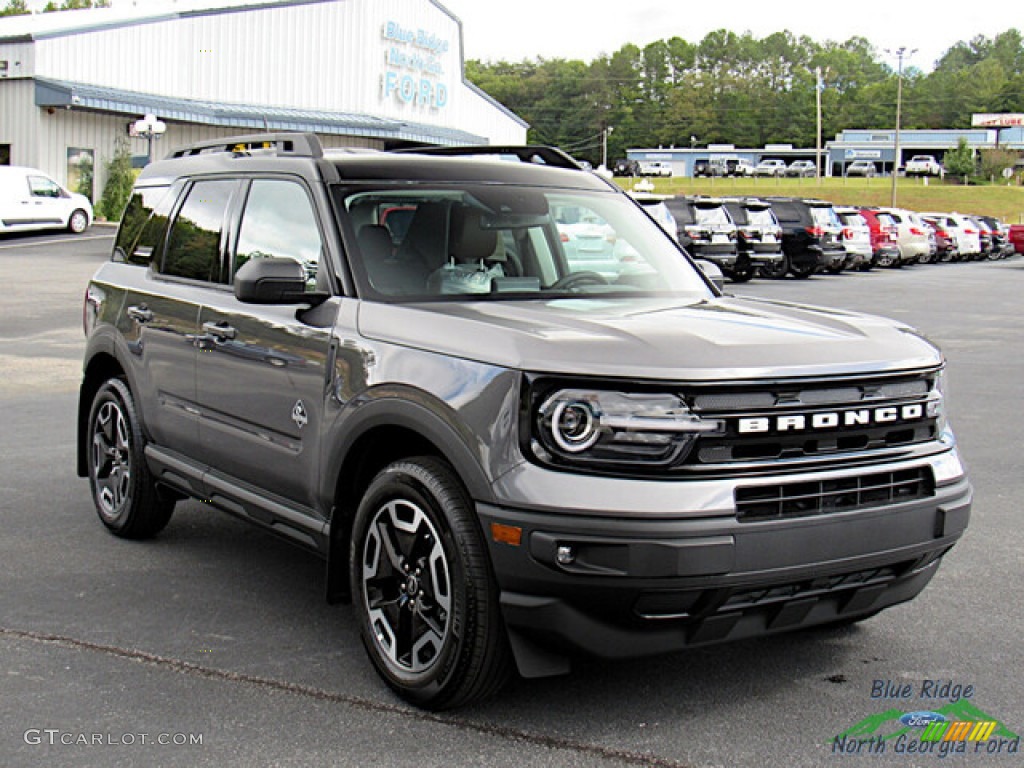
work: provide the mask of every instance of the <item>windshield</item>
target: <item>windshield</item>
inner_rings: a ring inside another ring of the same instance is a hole
[[[492,185],[436,185],[401,188],[335,187],[343,232],[360,295],[385,301],[455,299],[468,296],[495,299],[548,298],[561,295],[613,297],[617,295],[684,295],[690,299],[711,296],[712,291],[670,237],[629,198],[618,193]]]
[[[727,225],[732,223],[724,207],[722,206],[713,207],[701,206],[695,206],[696,221],[700,224],[705,225]]]
[[[829,207],[824,207],[812,206],[810,210],[814,221],[819,226],[824,227],[841,228],[841,223],[833,208]]]
[[[749,224],[758,227],[777,227],[778,223],[771,209],[765,208],[747,208],[746,213]]]

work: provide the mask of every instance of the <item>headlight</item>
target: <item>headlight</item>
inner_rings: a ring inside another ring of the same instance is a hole
[[[948,384],[944,369],[940,369],[936,373],[932,386],[927,405],[927,417],[935,419],[935,432],[939,439],[945,439],[949,431],[946,402]]]
[[[701,419],[693,414],[679,396],[669,394],[631,393],[611,391],[576,389],[561,389],[546,397],[535,414],[532,446],[535,456],[546,462],[595,467],[620,465],[662,467],[677,464],[684,459],[700,434],[721,433],[725,429],[722,421]]]

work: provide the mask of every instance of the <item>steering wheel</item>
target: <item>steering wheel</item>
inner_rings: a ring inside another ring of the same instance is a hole
[[[572,272],[562,277],[550,286],[550,290],[567,290],[575,288],[582,285],[588,284],[609,285],[609,280],[599,273],[592,271],[579,271]]]

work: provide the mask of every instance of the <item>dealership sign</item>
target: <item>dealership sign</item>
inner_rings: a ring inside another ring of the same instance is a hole
[[[1000,114],[988,113],[972,114],[972,127],[979,127],[996,128],[1024,126],[1024,113],[1004,113]]]
[[[442,58],[450,49],[450,41],[422,29],[407,27],[395,21],[387,21],[382,28],[382,35],[386,48],[385,54],[386,66],[381,83],[383,99],[395,99],[399,104],[436,109],[444,108],[448,102],[448,88],[441,80],[445,73]]]

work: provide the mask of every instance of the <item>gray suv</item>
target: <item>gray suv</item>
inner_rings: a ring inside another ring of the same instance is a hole
[[[529,678],[566,672],[574,655],[625,658],[806,627],[856,622],[920,593],[967,525],[972,492],[944,414],[943,357],[907,326],[877,318],[720,295],[679,246],[626,195],[555,150],[527,147],[398,152],[324,152],[313,135],[270,134],[197,144],[146,167],[137,182],[109,260],[87,288],[84,311],[87,340],[78,421],[78,472],[88,479],[100,521],[115,535],[134,539],[158,534],[181,499],[198,499],[306,547],[326,560],[327,599],[352,602],[369,658],[390,688],[419,707],[453,708],[495,693],[514,670]],[[590,248],[589,239],[557,222],[566,210],[604,230],[615,261],[600,272],[572,266],[566,247]]]

